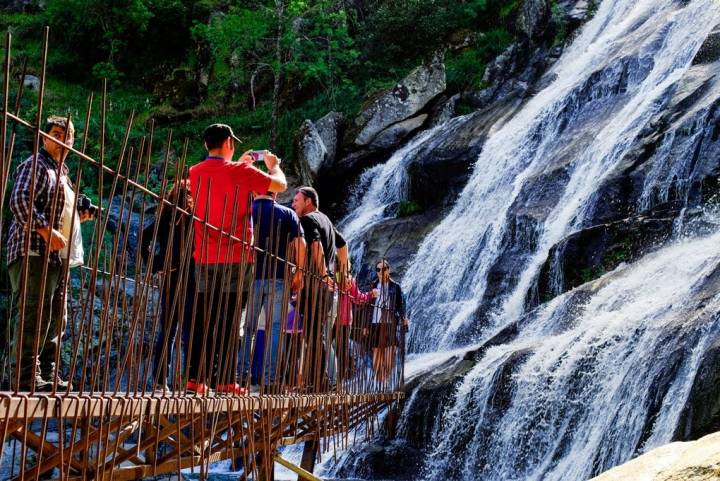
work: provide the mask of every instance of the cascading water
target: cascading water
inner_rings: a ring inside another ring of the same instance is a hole
[[[556,79],[530,101],[521,111],[489,137],[474,168],[474,172],[451,212],[424,240],[403,281],[413,312],[414,327],[410,344],[412,350],[423,351],[448,348],[457,342],[457,329],[471,321],[487,288],[487,274],[508,247],[505,237],[518,220],[511,210],[532,210],[529,223],[521,227],[535,249],[515,259],[522,275],[507,286],[506,301],[488,332],[522,314],[527,293],[552,245],[585,223],[585,212],[592,209],[595,190],[623,157],[639,132],[672,96],[674,84],[689,67],[695,53],[720,17],[718,5],[711,0],[694,2],[684,8],[675,1],[603,1],[594,18],[547,75]],[[442,125],[422,135],[394,155],[385,165],[376,167],[372,183],[356,209],[342,222],[346,235],[358,245],[363,233],[387,216],[386,207],[402,199],[406,176],[403,166],[424,143],[430,143],[448,127]],[[550,172],[556,172],[562,184],[545,185],[537,179]]]
[[[445,126],[441,125],[421,133],[396,152],[383,164],[378,165],[363,172],[355,190],[361,194],[356,194],[350,203],[356,206],[339,224],[344,236],[350,241],[353,248],[352,255],[354,265],[361,260],[364,247],[363,237],[372,227],[380,222],[396,215],[399,202],[407,199],[407,165],[414,157],[420,148],[428,148],[427,144],[432,142]],[[449,120],[450,124],[460,122],[460,118]]]
[[[701,45],[720,20],[720,3],[714,0],[606,0],[541,83],[547,85],[487,138],[467,185],[448,214],[423,242],[402,281],[412,310],[411,348],[417,352],[443,351],[469,341],[458,333],[476,320],[484,295],[500,298],[492,315],[483,317],[482,334],[470,340],[479,343],[507,325],[519,324],[514,340],[488,349],[461,381],[442,419],[436,419],[431,454],[424,473],[425,480],[582,480],[626,460],[639,451],[671,441],[701,360],[720,327],[718,286],[720,226],[711,214],[703,217],[703,233],[682,237],[693,230],[680,221],[671,244],[590,284],[560,296],[528,313],[527,297],[553,247],[578,230],[588,228],[601,199],[600,189],[632,153],[638,139],[671,102]],[[684,132],[666,131],[643,174],[635,212],[644,212],[675,199],[681,207],[687,206],[694,174],[699,170],[698,148],[716,109],[710,105],[720,94],[716,93],[683,120]],[[403,197],[390,178],[404,179],[403,166],[414,152],[444,134],[441,126],[419,137],[393,159],[394,164],[377,167],[368,193],[344,222],[354,241],[387,214],[375,214]],[[488,295],[488,274],[511,251],[516,276]],[[561,251],[556,251],[550,267],[559,270]],[[553,284],[563,284],[558,271]]]
[[[514,118],[488,139],[471,178],[453,210],[422,244],[404,280],[417,328],[413,336],[413,345],[418,351],[451,346],[457,329],[472,317],[485,290],[487,273],[504,249],[503,236],[513,218],[507,214],[514,204],[532,203],[542,196],[551,198],[543,212],[537,213],[533,236],[537,247],[533,253],[516,261],[526,264],[497,318],[497,324],[512,321],[522,314],[527,293],[550,249],[555,243],[583,224],[585,211],[592,207],[595,190],[623,157],[637,134],[671,97],[673,85],[689,66],[695,53],[707,35],[720,19],[720,7],[714,1],[694,2],[682,9],[675,1],[628,1],[603,2],[594,18],[550,73],[557,79],[538,95]],[[533,191],[538,176],[562,169],[565,185],[555,186],[561,195]],[[558,159],[570,159],[559,166]]]
[[[407,180],[406,172],[404,165],[413,155],[417,147],[433,135],[434,129],[425,132],[394,153],[388,161],[367,170],[362,174],[356,190],[363,191],[363,195],[358,195],[359,199],[354,202],[358,207],[341,220],[340,225],[345,236],[349,240],[353,241],[354,248],[352,254],[354,263],[359,261],[362,256],[363,243],[359,241],[362,237],[372,226],[385,219],[390,215],[389,210],[404,198]]]
[[[682,242],[650,255],[636,264],[617,270],[591,287],[591,292],[573,291],[550,302],[528,318],[517,340],[488,350],[482,360],[463,379],[437,439],[441,440],[431,458],[426,479],[541,480],[581,480],[624,461],[639,448],[654,447],[671,439],[699,363],[713,332],[720,328],[720,292],[700,300],[697,295],[712,274],[720,270],[720,233],[708,238]],[[573,297],[589,294],[589,300],[569,312],[564,307]],[[492,400],[502,389],[511,392],[509,404],[501,408]],[[504,369],[511,373],[510,386],[502,384]]]

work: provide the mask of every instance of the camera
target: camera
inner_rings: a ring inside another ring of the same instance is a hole
[[[92,216],[96,216],[98,210],[98,206],[92,204],[90,198],[86,196],[81,194],[78,199],[77,206],[79,212],[86,212]]]
[[[265,157],[265,152],[267,151],[261,150],[255,150],[250,153],[250,154],[253,159],[254,162],[263,161]]]

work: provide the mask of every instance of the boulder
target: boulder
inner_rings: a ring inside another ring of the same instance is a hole
[[[31,90],[35,90],[35,91],[39,90],[41,85],[41,81],[39,77],[29,74],[24,77],[23,81],[23,85],[26,89]]]
[[[720,471],[720,433],[714,433],[696,441],[683,443],[679,442],[669,444],[650,451],[629,462],[614,468],[593,479],[593,481],[635,481],[639,480],[658,481],[703,481],[717,479]]]
[[[702,64],[707,64],[712,63],[720,59],[720,26],[718,24],[708,36],[693,59],[693,65]]]
[[[428,114],[422,114],[397,123],[390,126],[379,133],[372,141],[371,146],[378,149],[390,149],[399,146],[402,141],[409,137],[409,135],[418,130],[424,124],[428,117]]]
[[[442,55],[436,54],[429,64],[418,67],[394,87],[382,95],[356,118],[355,122],[358,132],[353,143],[359,147],[368,146],[377,134],[391,125],[415,115],[446,88],[446,73]]]
[[[547,0],[524,0],[520,9],[516,25],[517,29],[528,38],[533,38],[542,33],[547,24],[547,19],[550,12],[550,2]]]
[[[327,149],[314,123],[307,119],[301,126],[297,137],[298,141],[297,152],[300,156],[295,158],[302,162],[306,163],[311,173],[314,177],[322,167],[326,160],[327,156]]]
[[[451,97],[443,99],[443,101],[438,103],[432,110],[430,115],[430,119],[428,122],[428,127],[434,127],[444,123],[456,116],[458,103],[462,95],[456,94]]]
[[[294,142],[294,154],[292,162],[287,167],[287,173],[293,176],[301,184],[312,184],[320,168],[324,164],[327,152],[323,142],[313,122],[309,120],[305,120],[297,132]]]
[[[315,122],[315,127],[326,149],[326,156],[325,163],[331,165],[335,160],[337,155],[339,132],[345,121],[344,115],[339,112],[330,112]]]

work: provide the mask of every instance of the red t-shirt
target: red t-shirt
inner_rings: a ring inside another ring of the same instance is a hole
[[[267,192],[271,182],[270,176],[250,164],[243,162],[230,162],[218,157],[209,157],[189,169],[190,190],[195,206],[195,216],[209,222],[207,228],[202,221],[194,221],[194,259],[197,264],[211,264],[249,262],[253,262],[253,231],[250,194],[254,192],[261,193]],[[231,234],[243,242],[229,238]],[[243,245],[245,245],[245,253],[243,256]]]

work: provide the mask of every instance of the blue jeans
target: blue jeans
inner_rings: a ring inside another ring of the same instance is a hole
[[[285,284],[284,280],[260,279],[255,281],[252,301],[248,305],[245,322],[244,343],[244,350],[240,369],[243,374],[243,381],[251,369],[251,352],[252,346],[251,339],[256,335],[258,327],[258,320],[260,313],[264,307],[265,317],[265,337],[264,341],[265,349],[270,345],[270,352],[268,357],[267,350],[263,358],[263,365],[260,372],[265,374],[265,384],[273,384],[276,379],[275,370],[282,324],[282,316],[287,314],[287,304],[289,300],[289,293],[285,293]]]

